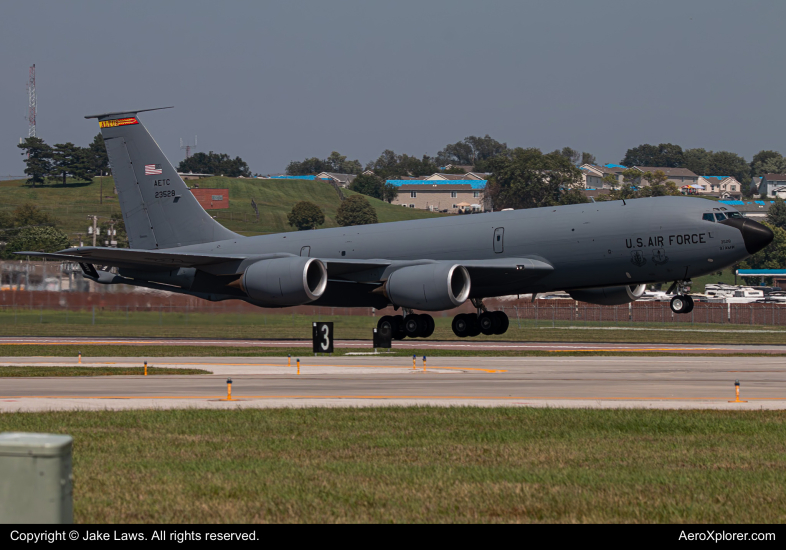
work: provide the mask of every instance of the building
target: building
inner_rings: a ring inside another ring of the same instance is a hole
[[[388,180],[388,183],[395,185],[398,189],[398,194],[391,204],[412,208],[415,208],[446,212],[459,213],[470,211],[480,212],[485,210],[484,205],[484,193],[486,180],[470,180],[446,181],[442,182],[438,180]]]
[[[430,176],[424,178],[424,180],[431,181],[439,180],[442,181],[450,181],[473,180],[486,180],[485,174],[482,174],[471,172],[468,173],[460,174],[451,174],[435,173]]]
[[[759,194],[774,197],[786,198],[786,174],[765,174],[761,179],[759,186]]]
[[[589,164],[585,164],[579,167],[583,175],[583,181],[585,189],[612,189],[613,187],[610,183],[603,180],[609,176],[613,177],[616,181],[617,188],[623,184],[623,177],[621,173],[628,169],[621,165],[608,164],[603,166]]]
[[[229,192],[228,188],[221,189],[213,188],[192,188],[191,191],[200,204],[205,210],[212,209],[224,209],[229,208]]]
[[[314,177],[317,179],[331,181],[335,183],[339,186],[344,188],[348,187],[351,183],[357,176],[354,174],[347,174],[335,173],[321,172]]]
[[[685,194],[690,194],[707,195],[717,197],[724,199],[731,199],[740,200],[742,197],[742,185],[732,176],[700,176],[696,185],[697,193],[691,192],[690,186],[680,186],[681,189],[686,188]]]
[[[786,269],[738,269],[735,274],[742,277],[749,277],[772,278],[772,283],[774,287],[779,287],[782,289],[786,289]]]
[[[445,166],[440,168],[440,170],[446,171],[455,168],[463,170],[465,173],[469,173],[473,171],[475,166],[471,165],[457,165],[449,164]]]
[[[661,171],[666,175],[668,181],[672,181],[679,189],[686,185],[698,185],[699,176],[688,169],[684,168],[635,166],[633,168],[643,173]],[[648,185],[647,181],[643,180],[640,185]]]

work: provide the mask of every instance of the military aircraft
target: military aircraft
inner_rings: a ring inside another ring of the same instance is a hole
[[[385,316],[378,321],[378,330],[392,338],[429,337],[434,331],[433,317],[421,312],[450,310],[470,300],[478,313],[456,315],[451,326],[459,337],[505,333],[509,322],[504,312],[486,310],[483,298],[564,290],[577,300],[600,305],[625,304],[643,296],[646,284],[673,280],[669,293],[676,292],[670,306],[675,313],[689,313],[694,305],[688,293],[691,278],[720,270],[757,252],[774,240],[769,228],[742,216],[735,209],[707,199],[670,196],[540,208],[245,237],[224,228],[203,209],[137,116],[155,108],[87,116],[99,119],[131,248],[76,247],[53,253],[19,252],[23,255],[79,262],[86,277],[107,286],[121,284],[165,290],[214,301],[238,299],[263,307],[284,307],[308,304],[319,306],[393,308],[403,315]]]

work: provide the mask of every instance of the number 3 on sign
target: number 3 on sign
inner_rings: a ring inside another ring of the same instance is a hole
[[[333,322],[312,322],[312,343],[313,353],[333,353]]]

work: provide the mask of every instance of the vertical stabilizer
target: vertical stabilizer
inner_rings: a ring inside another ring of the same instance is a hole
[[[85,118],[98,118],[109,159],[131,248],[142,249],[163,249],[230,239],[241,237],[219,224],[203,209],[137,116],[141,110],[89,116]]]

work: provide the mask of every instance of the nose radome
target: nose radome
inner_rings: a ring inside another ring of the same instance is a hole
[[[742,233],[745,246],[749,254],[754,254],[770,244],[774,238],[774,233],[767,227],[759,223],[749,219],[738,219],[728,219],[721,223],[735,227]]]

